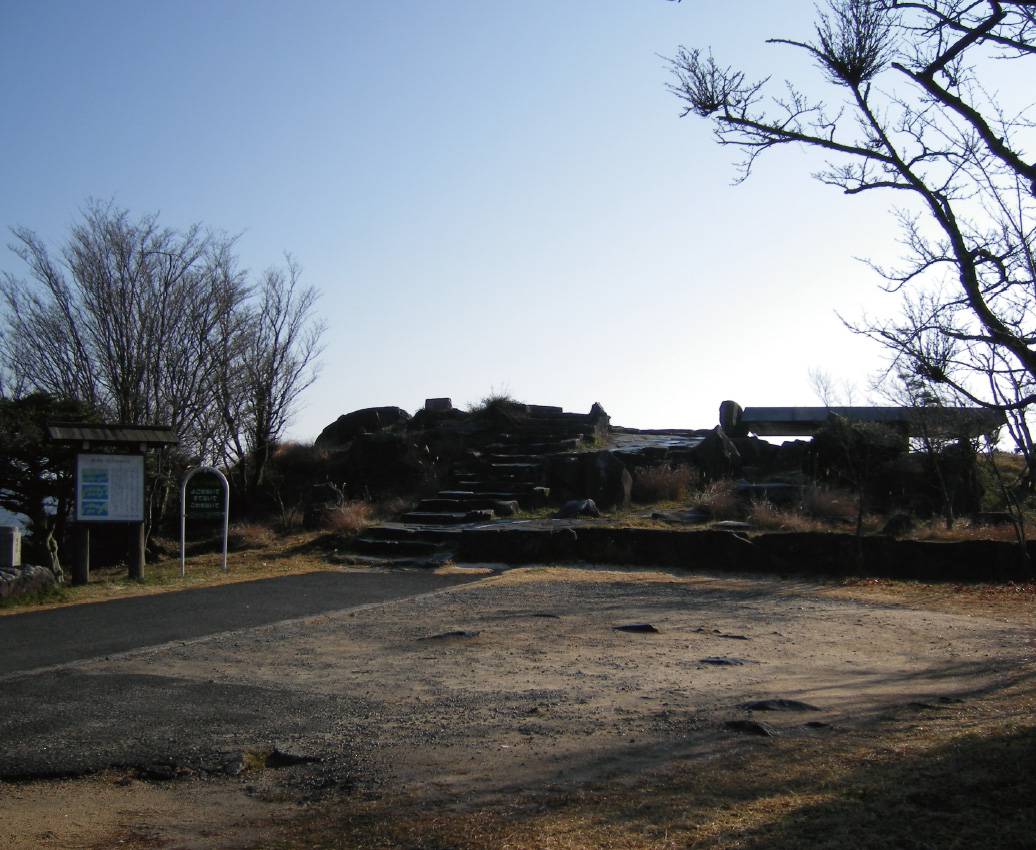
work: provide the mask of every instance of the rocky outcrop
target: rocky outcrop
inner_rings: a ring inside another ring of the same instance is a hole
[[[315,440],[315,445],[319,448],[332,448],[344,446],[362,434],[372,434],[397,425],[408,422],[411,418],[408,412],[398,407],[387,406],[362,409],[341,416],[333,423],[327,426]]]
[[[61,583],[61,578],[49,569],[45,567],[30,565],[0,568],[0,598],[5,599],[36,593]]]
[[[615,453],[609,450],[558,453],[547,458],[549,486],[554,500],[562,502],[585,498],[592,499],[598,507],[605,510],[629,505],[632,486],[632,477],[626,466]]]
[[[431,463],[440,466],[452,458],[447,486],[431,497],[423,499],[413,511],[403,514],[399,521],[367,530],[354,544],[357,551],[369,555],[431,555],[455,544],[460,528],[512,515],[521,508],[534,508],[571,499],[593,499],[601,508],[628,504],[632,479],[622,462],[610,452],[588,448],[608,436],[611,420],[598,403],[586,414],[566,413],[560,408],[498,400],[484,409],[459,416],[453,410],[449,419],[438,418],[434,429],[410,436],[422,444]],[[392,436],[387,434],[358,439],[349,450],[351,456],[363,440]],[[431,419],[427,413],[414,417],[415,427]]]

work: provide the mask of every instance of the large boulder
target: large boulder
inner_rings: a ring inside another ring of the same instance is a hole
[[[600,517],[600,512],[592,498],[582,500],[574,500],[566,502],[555,515],[555,519],[570,519],[586,517],[593,518]]]
[[[748,426],[742,422],[743,410],[737,402],[730,400],[726,400],[721,403],[719,410],[720,426],[727,435],[733,438],[743,438],[748,436],[749,432]]]
[[[599,403],[595,402],[592,407],[588,415],[589,420],[592,425],[594,434],[601,440],[607,439],[611,430],[610,421],[610,417]]]
[[[556,501],[566,502],[571,500],[592,499],[601,510],[628,506],[631,498],[632,476],[625,465],[614,452],[607,450],[562,454],[551,456],[548,475],[551,497]]]
[[[361,434],[373,434],[398,424],[410,421],[411,417],[405,410],[397,407],[386,406],[363,409],[342,415],[333,423],[327,426],[315,440],[315,446],[325,448],[333,448],[346,445]]]
[[[602,450],[594,452],[585,452],[580,455],[583,481],[583,495],[595,502],[598,508],[606,509],[627,507],[631,501],[632,476],[619,458],[612,451]]]
[[[701,471],[706,481],[713,481],[740,476],[743,466],[742,458],[737,448],[721,426],[717,426],[694,448],[694,463]]]
[[[348,451],[343,471],[348,493],[351,498],[384,497],[403,494],[417,489],[426,471],[421,463],[419,451],[399,435],[384,433],[360,434],[353,441]]]
[[[46,567],[31,565],[20,565],[0,568],[0,598],[6,599],[39,592],[47,588],[61,583],[61,578]]]

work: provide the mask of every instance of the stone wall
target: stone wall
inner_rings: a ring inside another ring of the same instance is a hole
[[[571,525],[546,528],[482,527],[463,531],[456,559],[468,562],[539,563],[585,562],[676,567],[706,570],[894,578],[933,581],[997,582],[1031,580],[1036,544],[1030,542],[1025,562],[1022,549],[1016,544],[993,541],[963,541],[951,542],[898,540],[884,536],[860,538],[848,533],[774,533],[751,536],[728,531],[616,528],[588,525]]]

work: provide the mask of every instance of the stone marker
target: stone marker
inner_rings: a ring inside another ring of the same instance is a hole
[[[0,526],[0,568],[9,567],[17,567],[21,565],[21,535],[18,526]]]

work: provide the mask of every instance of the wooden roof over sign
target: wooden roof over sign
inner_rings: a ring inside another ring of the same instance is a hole
[[[138,448],[142,451],[179,444],[179,437],[173,428],[162,426],[136,426],[117,424],[49,423],[47,429],[49,439],[53,442],[71,445],[79,445],[84,450],[102,446],[128,448]]]

